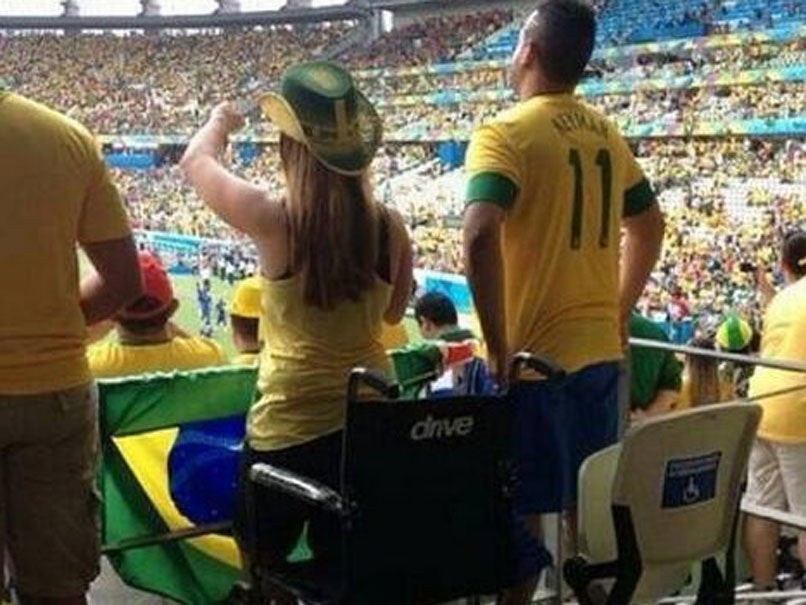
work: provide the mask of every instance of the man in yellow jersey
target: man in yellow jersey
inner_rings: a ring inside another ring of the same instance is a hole
[[[753,398],[784,390],[799,389],[775,397],[760,399],[764,412],[757,439],[750,456],[747,500],[759,505],[788,511],[806,518],[806,374],[758,367],[750,380],[749,396]],[[762,337],[761,358],[806,363],[806,232],[800,231],[791,234],[785,239],[781,263],[787,286],[773,298],[766,311]],[[780,532],[778,524],[747,516],[744,533],[746,551],[750,561],[754,582],[759,589],[774,588],[777,571],[776,549]],[[806,533],[801,533],[799,539],[799,557],[806,565]]]
[[[188,335],[170,321],[178,306],[169,277],[158,259],[150,252],[140,252],[139,257],[140,270],[145,289],[143,296],[119,312],[115,318],[118,337],[117,342],[104,342],[91,347],[88,353],[90,368],[95,378],[127,376],[160,371],[189,370],[226,364],[225,356],[220,346],[211,339]]]
[[[257,365],[262,345],[259,330],[261,307],[261,292],[260,277],[250,277],[242,280],[237,284],[229,307],[229,311],[233,342],[238,354],[231,362],[235,365],[243,365],[252,366]]]
[[[464,239],[466,269],[495,375],[505,383],[509,358],[518,351],[527,351],[553,359],[570,373],[560,384],[522,383],[512,387],[518,415],[519,467],[520,479],[515,501],[526,531],[521,536],[521,584],[503,599],[507,603],[528,603],[539,571],[548,561],[540,540],[540,513],[574,509],[578,468],[586,456],[616,441],[618,366],[631,312],[658,257],[663,235],[663,218],[649,184],[616,126],[572,95],[593,51],[596,25],[594,11],[583,0],[541,0],[524,25],[512,59],[511,76],[520,102],[474,132],[466,159],[467,185]],[[620,230],[625,237],[620,268]]]
[[[90,133],[76,122],[17,94],[0,91],[0,280],[5,288],[0,300],[0,570],[12,569],[12,583],[20,604],[77,605],[85,603],[85,592],[99,571],[99,537],[95,483],[97,456],[97,396],[85,355],[86,329],[106,319],[141,293],[136,251],[120,196],[111,181],[99,149]],[[77,250],[80,245],[97,271],[90,279],[79,282]],[[5,553],[11,558],[6,567],[2,559]]]

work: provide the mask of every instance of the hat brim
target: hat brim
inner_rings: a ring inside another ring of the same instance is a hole
[[[283,96],[274,92],[265,93],[257,100],[265,118],[271,122],[284,134],[305,145],[322,164],[337,173],[353,176],[362,174],[369,166],[376,154],[382,140],[382,121],[370,101],[360,92],[356,91],[357,105],[357,118],[362,126],[359,130],[362,134],[358,138],[335,145],[323,142],[311,137],[307,136],[293,108]]]

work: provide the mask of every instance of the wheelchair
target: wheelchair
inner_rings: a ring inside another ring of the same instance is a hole
[[[444,397],[437,399],[399,400],[399,387],[373,372],[357,368],[349,378],[339,486],[325,486],[280,468],[258,463],[252,467],[250,489],[276,490],[325,512],[338,520],[341,557],[324,569],[310,561],[287,563],[268,569],[252,565],[252,581],[259,595],[268,587],[280,587],[306,604],[405,605],[446,602],[475,595],[494,594],[513,583],[515,576],[513,493],[515,477],[514,459],[513,412],[506,398],[497,395]],[[525,365],[549,378],[562,372],[545,360],[521,355],[513,373]],[[373,392],[368,398],[359,395],[368,388]]]

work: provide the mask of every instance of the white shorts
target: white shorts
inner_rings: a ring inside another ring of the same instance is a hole
[[[806,443],[792,444],[775,443],[762,439],[757,439],[752,448],[748,469],[749,478],[746,498],[753,504],[772,508],[806,517]]]

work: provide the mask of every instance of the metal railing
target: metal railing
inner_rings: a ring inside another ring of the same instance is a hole
[[[630,339],[631,348],[660,350],[682,355],[706,357],[712,359],[806,374],[806,363],[744,355],[642,339]],[[122,541],[116,544],[103,547],[105,553],[153,546],[215,533],[228,533],[231,529],[231,524],[221,523],[213,525],[191,528],[155,536],[145,536]],[[806,517],[779,510],[761,506],[744,500],[741,505],[742,512],[748,515],[775,522],[781,525],[806,531]],[[768,593],[740,593],[736,595],[737,602],[756,600],[764,601],[773,599],[806,597],[806,592],[802,591]],[[806,383],[795,387],[764,394],[749,401],[761,400],[800,390],[806,391]],[[560,584],[556,588],[556,592],[543,595],[539,602],[560,602],[565,592]],[[659,603],[686,603],[694,601],[694,597],[678,596]],[[562,530],[558,523],[558,543],[561,542]],[[622,404],[628,407],[628,400],[623,400]],[[562,549],[558,547],[558,555],[562,556]]]
[[[786,360],[768,359],[756,356],[744,355],[681,345],[676,345],[660,341],[632,338],[629,341],[632,348],[656,349],[680,354],[711,358],[722,361],[729,361],[751,365],[802,373],[806,373],[806,362],[798,362]]]

